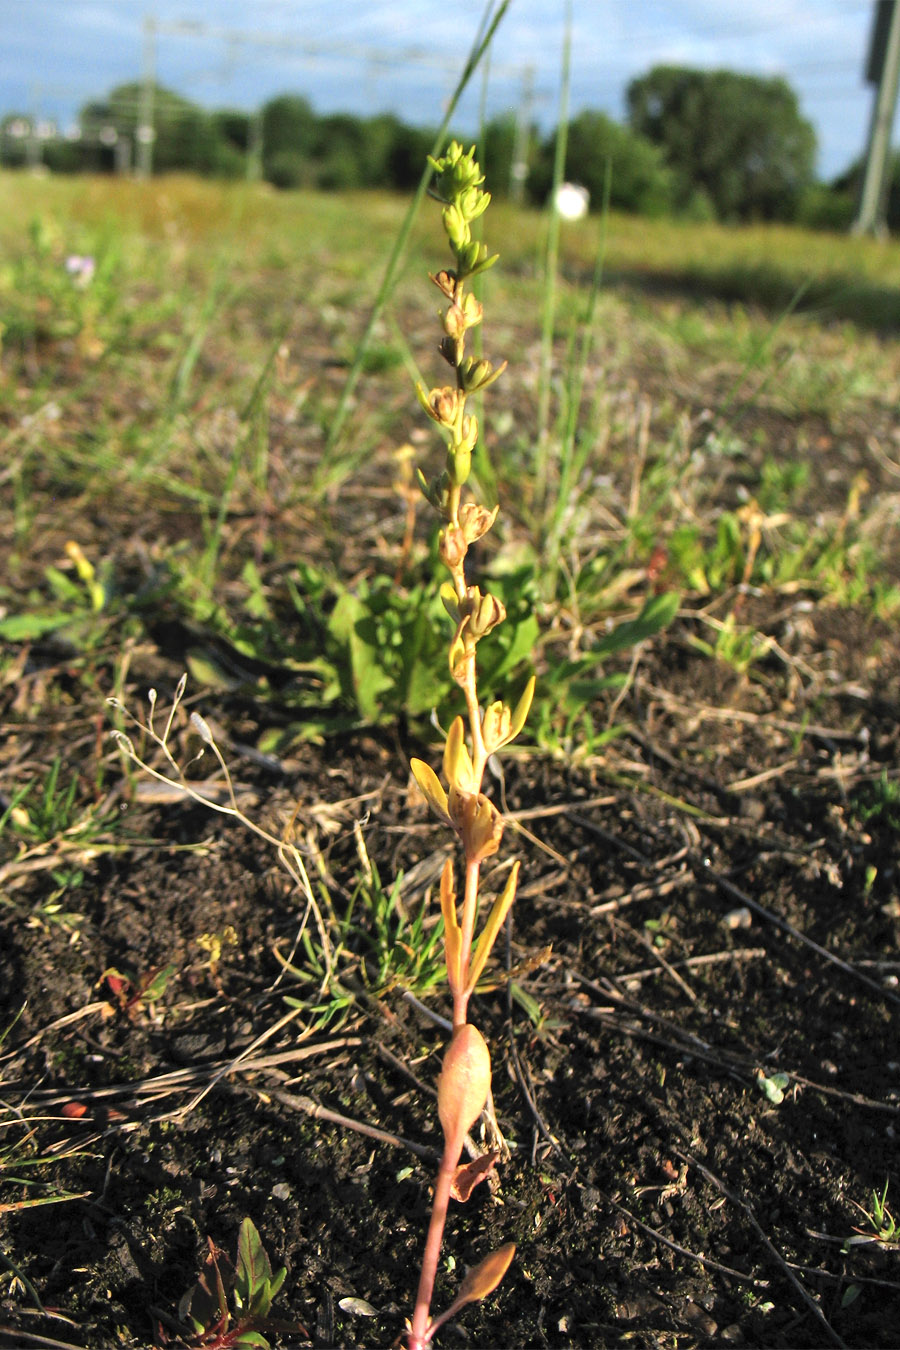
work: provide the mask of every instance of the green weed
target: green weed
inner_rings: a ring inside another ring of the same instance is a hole
[[[352,942],[362,956],[360,967],[363,984],[378,998],[399,987],[422,997],[443,979],[443,925],[441,921],[429,921],[429,896],[425,897],[413,913],[407,913],[402,898],[402,875],[398,875],[390,887],[386,887],[368,853],[360,826],[356,824],[354,829],[360,863],[360,873],[346,913],[341,921],[341,947],[345,948]]]
[[[79,649],[91,649],[98,645],[116,615],[114,604],[113,563],[106,559],[97,569],[74,540],[64,546],[74,569],[74,577],[52,565],[45,568],[44,576],[53,595],[53,603],[48,604],[37,593],[29,597],[31,608],[16,614],[0,618],[0,638],[10,642],[34,641],[50,633],[57,633]]]
[[[870,1193],[870,1203],[869,1208],[856,1204],[855,1208],[859,1211],[865,1221],[863,1226],[855,1228],[854,1235],[845,1240],[844,1247],[845,1251],[855,1246],[873,1244],[886,1248],[899,1248],[900,1229],[897,1222],[886,1203],[889,1182],[886,1181],[881,1193],[873,1189]]]
[[[755,664],[765,658],[771,649],[771,641],[751,627],[738,625],[732,612],[722,622],[710,616],[704,616],[702,621],[714,630],[715,638],[710,642],[694,634],[690,635],[688,640],[696,649],[730,667],[740,676],[746,676]]]
[[[176,1318],[158,1311],[160,1344],[223,1350],[227,1347],[257,1347],[268,1350],[268,1335],[282,1333],[309,1339],[309,1334],[301,1323],[280,1321],[271,1316],[272,1304],[283,1284],[287,1272],[285,1267],[273,1270],[254,1224],[246,1216],[241,1223],[234,1263],[208,1238],[208,1253],[200,1280],[182,1297]]]
[[[879,778],[875,782],[862,786],[853,793],[852,800],[855,813],[865,825],[876,824],[892,831],[900,831],[900,782],[888,776],[887,770],[883,769]]]

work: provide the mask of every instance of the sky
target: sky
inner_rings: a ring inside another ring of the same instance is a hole
[[[362,116],[390,110],[412,125],[437,125],[484,12],[485,0],[0,0],[0,113],[30,112],[69,127],[83,104],[140,75],[151,46],[158,81],[202,106],[253,109],[279,93],[303,93],[317,112],[348,111]],[[627,83],[659,63],[785,76],[798,95],[802,112],[815,126],[819,149],[817,172],[829,181],[865,150],[874,93],[863,77],[875,0],[664,0],[572,0],[570,116],[588,107],[624,121]],[[482,99],[488,116],[524,109],[547,131],[558,122],[566,0],[513,0],[494,41],[486,88],[477,75],[453,125],[460,134],[476,131]],[[146,43],[147,18],[155,22],[155,42]]]

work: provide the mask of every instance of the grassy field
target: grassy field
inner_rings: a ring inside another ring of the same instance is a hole
[[[441,468],[442,454],[411,387],[442,382],[429,272],[446,263],[438,210],[426,203],[383,312],[368,322],[408,202],[387,196],[292,194],[188,180],[0,178],[0,1182],[0,1345],[230,1344],[190,1337],[178,1301],[200,1274],[208,1237],[231,1254],[246,1215],[288,1278],[274,1308],[284,1345],[390,1345],[408,1312],[431,1171],[403,1143],[434,1144],[426,1108],[441,1042],[415,998],[443,1011],[435,886],[447,845],[410,791],[409,755],[434,759],[435,730],[456,712],[431,515],[414,481]],[[497,202],[486,230],[501,263],[483,279],[485,353],[510,365],[489,394],[476,488],[502,515],[476,563],[510,617],[483,645],[482,687],[509,697],[539,674],[529,729],[495,783],[524,870],[514,927],[481,1004],[494,1041],[498,1115],[514,1149],[499,1186],[455,1220],[448,1251],[460,1268],[512,1237],[520,1255],[498,1295],[460,1318],[472,1345],[893,1345],[900,1304],[892,1205],[900,1191],[896,861],[900,687],[900,245],[776,228],[731,229],[611,216],[563,226],[558,273],[546,275],[546,218]],[[192,711],[213,726],[235,793],[192,731]],[[126,733],[149,774],[120,754],[113,732]],[[358,1125],[378,1126],[395,1144],[365,1140]]]

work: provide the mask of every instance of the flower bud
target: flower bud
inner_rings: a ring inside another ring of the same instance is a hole
[[[500,702],[493,703],[485,711],[482,722],[482,733],[486,751],[491,754],[517,737],[524,725],[532,703],[536,681],[533,675],[527,683],[514,711]]]
[[[445,471],[430,481],[426,480],[421,471],[417,469],[417,476],[420,488],[428,503],[440,514],[449,520],[450,512],[449,498],[450,494],[450,482],[449,475]]]
[[[439,345],[439,351],[442,356],[450,365],[455,367],[457,359],[457,345],[455,340],[451,337],[444,336]]]
[[[459,623],[459,608],[458,599],[455,586],[450,582],[444,582],[440,588],[440,597],[445,609],[455,625]]]
[[[488,269],[498,260],[499,254],[488,256],[486,245],[477,241],[469,239],[462,244],[456,251],[460,276],[470,276]]]
[[[506,615],[505,607],[497,598],[489,594],[482,594],[478,586],[469,586],[467,590],[465,599],[460,606],[460,612],[470,616],[469,631],[477,639],[483,636],[505,619]]]
[[[488,706],[484,713],[482,721],[482,734],[486,751],[491,754],[508,739],[511,723],[511,712],[502,702],[498,701]]]
[[[458,487],[462,487],[467,481],[471,471],[471,449],[464,446],[452,446],[448,453],[448,470],[452,483]]]
[[[483,320],[483,306],[473,294],[467,293],[462,302],[462,307],[465,317],[467,327],[475,326]]]
[[[496,381],[506,368],[508,362],[504,361],[495,369],[488,360],[471,357],[466,359],[460,364],[459,371],[462,385],[466,392],[472,392],[485,389]]]
[[[471,236],[469,226],[456,203],[445,206],[442,215],[443,224],[452,248],[459,256],[462,250],[470,246]]]
[[[491,373],[493,368],[488,360],[471,357],[467,357],[460,363],[459,370],[460,381],[463,388],[466,392],[473,392],[481,388]]]
[[[465,683],[467,671],[467,661],[469,650],[465,637],[465,630],[468,624],[468,617],[461,619],[450,645],[448,653],[448,662],[452,678],[459,684]]]
[[[479,428],[477,419],[473,414],[463,418],[460,438],[455,448],[470,454],[477,441]]]
[[[492,595],[486,594],[483,598],[477,613],[471,622],[474,626],[474,633],[476,637],[483,636],[500,623],[506,618],[506,611],[504,605]]]
[[[457,715],[452,724],[445,743],[443,768],[445,777],[449,785],[462,793],[473,793],[478,789],[472,760],[465,742],[464,727],[462,717]]]
[[[485,180],[475,157],[475,146],[466,153],[458,142],[453,141],[439,160],[429,156],[428,159],[437,176],[436,188],[439,196],[446,201],[458,200],[466,190],[477,186]]]
[[[483,214],[490,202],[491,198],[490,193],[482,190],[476,186],[472,186],[463,191],[458,198],[459,209],[467,221],[471,222]]]

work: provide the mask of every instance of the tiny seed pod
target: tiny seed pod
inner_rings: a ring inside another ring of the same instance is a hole
[[[205,743],[211,745],[214,743],[213,736],[208,724],[200,714],[193,712],[190,717],[190,722],[193,728]]]

